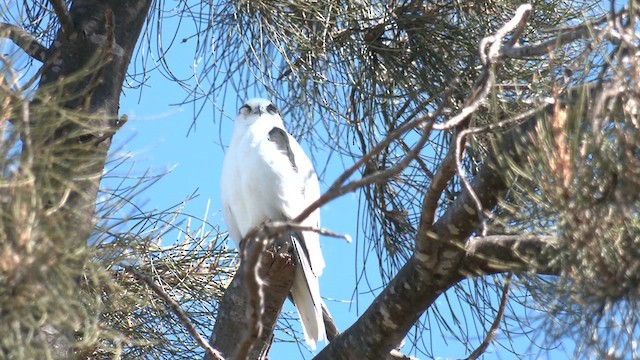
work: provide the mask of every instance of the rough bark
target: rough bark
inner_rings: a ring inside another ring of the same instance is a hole
[[[118,126],[119,99],[129,63],[139,35],[148,13],[151,0],[80,0],[73,3],[69,13],[73,28],[72,32],[60,30],[47,56],[35,102],[51,105],[49,112],[33,119],[38,121],[30,124],[31,148],[23,148],[23,155],[30,155],[34,150],[32,172],[35,176],[37,192],[43,209],[54,215],[43,217],[44,232],[51,237],[77,238],[78,244],[84,244],[93,226],[93,216],[98,188],[112,136]]]
[[[79,0],[73,2],[71,9],[57,14],[66,18],[64,27],[60,29],[46,56],[37,93],[31,104],[29,113],[17,127],[22,133],[21,174],[33,178],[35,201],[30,210],[37,219],[37,229],[29,241],[40,245],[41,253],[53,246],[62,253],[71,253],[85,246],[94,225],[93,218],[99,186],[112,136],[119,126],[118,120],[119,100],[127,69],[140,32],[146,20],[151,0]],[[55,357],[72,353],[75,339],[68,329],[57,329],[55,325],[45,324],[41,330],[49,349]],[[27,247],[17,244],[15,248],[22,249],[22,258],[29,258]],[[77,275],[83,272],[82,261],[64,266],[78,267]],[[59,259],[50,253],[48,266],[53,267]],[[77,279],[69,277],[68,282],[73,284]],[[21,201],[17,195],[12,201]]]
[[[259,359],[266,358],[273,338],[273,331],[282,307],[289,293],[293,280],[295,267],[290,254],[276,253],[264,251],[260,259],[260,277],[264,282],[262,292],[264,296],[264,311],[260,320],[263,328],[260,338],[250,340],[254,343],[246,359]],[[246,280],[243,275],[245,270],[244,263],[241,263],[236,275],[225,292],[218,309],[218,313],[213,331],[209,342],[211,346],[219,351],[228,359],[235,359],[238,349],[249,327],[247,312],[250,305],[248,299]],[[205,360],[211,359],[206,355]]]
[[[464,248],[455,245],[471,234],[477,225],[477,215],[470,215],[465,209],[474,206],[468,192],[464,191],[446,213],[434,226],[430,236],[430,241],[440,244],[438,251],[428,256],[420,253],[415,253],[359,319],[349,328],[342,333],[319,354],[315,359],[376,359],[383,358],[398,345],[425,310],[450,286],[465,278],[458,270],[465,253]],[[472,185],[488,209],[496,204],[497,198],[506,188],[501,176],[488,166],[483,166]]]

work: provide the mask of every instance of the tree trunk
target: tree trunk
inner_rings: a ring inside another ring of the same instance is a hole
[[[42,208],[47,214],[43,219],[42,231],[52,238],[76,239],[78,245],[84,245],[93,227],[93,218],[98,190],[112,136],[119,125],[118,120],[119,100],[127,69],[140,32],[146,20],[151,0],[80,0],[74,2],[68,14],[68,27],[62,27],[47,55],[35,103],[45,103],[52,106],[36,107],[49,113],[31,117],[36,120],[30,126],[31,141],[23,143],[23,168],[33,161],[31,171],[35,177],[36,191]]]
[[[65,284],[60,286],[70,290],[65,296],[73,296],[87,259],[83,250],[93,229],[97,194],[112,136],[120,125],[118,121],[119,100],[127,69],[140,32],[146,20],[151,0],[81,0],[73,2],[71,9],[55,8],[61,27],[46,57],[37,93],[27,112],[16,127],[22,136],[20,175],[28,179],[28,184],[15,193],[12,200],[14,209],[12,230],[6,234],[19,264],[15,266],[11,275],[35,296],[42,287],[40,272],[54,273],[63,269],[68,276],[61,279]],[[68,358],[74,351],[74,344],[83,332],[82,325],[59,325],[55,307],[45,307],[42,314],[31,314],[51,322],[41,326],[35,346],[57,358]],[[34,231],[21,233],[20,211],[29,214]],[[65,6],[62,0],[55,5]]]

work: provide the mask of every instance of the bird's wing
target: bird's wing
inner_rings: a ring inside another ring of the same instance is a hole
[[[268,134],[268,140],[274,143],[276,147],[283,155],[287,156],[290,162],[292,168],[297,174],[297,170],[298,171],[294,155],[291,149],[289,138],[287,133],[284,129],[277,127],[273,127]]]
[[[311,269],[310,265],[301,243],[298,238],[298,233],[292,233],[291,238],[298,267],[303,271],[295,270],[293,285],[291,289],[291,295],[301,320],[306,343],[314,350],[316,349],[316,342],[326,340],[326,334],[322,311],[322,301],[320,294],[318,280]]]
[[[320,295],[318,279],[322,272],[325,265],[320,248],[318,233],[309,231],[294,232],[290,234],[297,266],[291,291],[292,298],[301,319],[306,342],[311,348],[315,350],[317,341],[326,340],[326,334],[322,312],[322,299]],[[318,198],[320,193],[318,180],[310,160],[296,140],[282,129],[276,126],[269,131],[268,139],[275,144],[278,151],[286,156],[293,172],[289,172],[289,176],[295,176],[297,180],[291,183],[296,188],[287,190],[286,198],[290,201],[297,202],[286,207],[291,213],[285,215],[289,218],[295,217],[310,204]],[[301,223],[304,225],[319,228],[319,211],[317,209]],[[300,193],[292,193],[292,191],[300,191]]]
[[[292,154],[296,161],[297,169],[303,185],[303,189],[304,205],[300,207],[300,212],[309,206],[309,205],[320,197],[320,189],[318,179],[315,171],[311,162],[300,145],[293,137],[289,135],[289,143]],[[305,246],[308,251],[310,264],[311,268],[318,277],[322,274],[325,265],[320,246],[319,236],[318,232],[306,231],[304,233]],[[318,208],[306,218],[301,224],[316,228],[320,228],[320,212]],[[298,214],[292,215],[297,216]]]
[[[268,137],[269,141],[273,142],[281,153],[287,157],[294,171],[297,175],[299,179],[302,193],[302,203],[292,207],[297,213],[289,214],[285,214],[291,217],[297,216],[303,210],[314,201],[318,199],[320,195],[319,183],[315,171],[311,162],[297,141],[283,129],[278,127],[273,127],[269,132]],[[310,266],[316,276],[320,276],[325,266],[325,263],[321,252],[318,233],[310,231],[305,231],[303,245],[309,258]],[[320,213],[317,209],[305,219],[301,224],[316,228],[320,227]]]

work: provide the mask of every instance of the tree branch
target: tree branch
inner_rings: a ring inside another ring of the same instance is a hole
[[[207,342],[192,324],[188,316],[182,309],[179,303],[174,300],[150,277],[137,271],[133,266],[123,266],[123,269],[134,276],[138,280],[145,283],[159,296],[168,304],[170,308],[198,344],[203,348],[204,348],[209,358],[216,360],[222,360],[223,358],[221,354],[207,343]]]
[[[74,31],[74,27],[72,19],[70,14],[65,4],[62,0],[49,0],[53,8],[53,9],[57,16],[61,26],[62,30],[67,37],[71,35]]]
[[[36,38],[25,30],[17,26],[0,22],[0,36],[11,40],[31,57],[41,62],[45,62],[48,49],[37,41]]]
[[[260,263],[258,277],[265,280],[262,287],[264,309],[259,320],[264,330],[259,339],[253,338],[251,349],[245,358],[252,359],[260,359],[265,348],[269,346],[272,333],[283,304],[289,293],[293,280],[295,267],[290,255],[267,251],[261,253],[259,257]],[[239,341],[249,327],[247,313],[249,305],[246,282],[247,278],[242,275],[250,264],[246,262],[241,262],[239,269],[220,301],[215,324],[209,343],[213,347],[229,358],[237,358]],[[212,359],[206,355],[205,360]]]
[[[514,273],[509,273],[505,279],[505,283],[503,289],[503,293],[500,302],[497,314],[485,338],[478,348],[477,348],[468,356],[466,360],[475,360],[483,354],[486,350],[495,337],[499,327],[500,321],[502,320],[507,301],[508,300],[509,288],[513,274]]]
[[[551,236],[521,235],[491,235],[493,236],[475,237],[469,238],[465,246],[467,255],[461,271],[473,276],[500,273],[507,271],[515,272],[535,269],[536,273],[551,275],[559,275],[559,269],[550,263],[555,250],[556,238]]]
[[[464,190],[442,217],[435,223],[429,236],[434,253],[428,254],[417,252],[412,256],[359,319],[348,329],[341,334],[318,355],[315,359],[344,359],[383,358],[399,343],[425,310],[450,286],[465,278],[465,274],[455,271],[466,255],[464,248],[455,244],[461,244],[477,226],[477,216],[469,213],[469,209],[473,211],[473,201],[468,191]],[[506,184],[492,166],[485,164],[471,183],[473,189],[487,208],[492,208],[497,202],[498,196],[506,190]]]

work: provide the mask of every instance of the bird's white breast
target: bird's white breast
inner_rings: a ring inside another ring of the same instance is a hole
[[[225,162],[223,172],[228,175],[223,179],[223,187],[227,193],[223,195],[223,203],[228,202],[232,203],[233,213],[241,237],[244,237],[249,230],[267,220],[283,220],[297,215],[303,210],[305,205],[302,191],[303,184],[300,176],[292,167],[289,158],[277,149],[276,145],[268,139],[268,133],[273,127],[272,123],[265,121],[258,121],[246,127],[240,126],[234,129],[234,135]],[[242,240],[233,238],[237,242]]]

